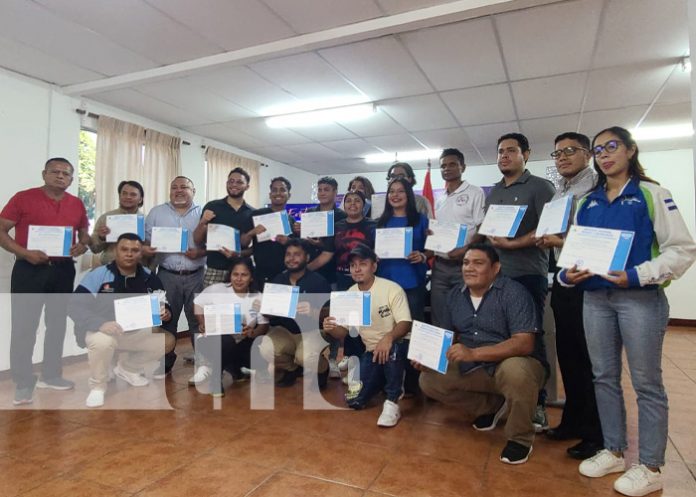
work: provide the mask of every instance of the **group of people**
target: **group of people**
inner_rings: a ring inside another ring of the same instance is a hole
[[[580,460],[579,473],[592,478],[621,472],[614,489],[626,495],[644,495],[660,488],[667,436],[667,400],[661,374],[661,350],[670,311],[662,288],[687,270],[696,257],[696,247],[670,193],[646,175],[638,159],[638,147],[628,130],[611,126],[591,139],[574,131],[558,135],[552,155],[561,178],[558,186],[527,171],[530,148],[526,137],[518,133],[503,134],[497,142],[498,167],[502,176],[489,193],[463,179],[466,166],[463,154],[452,147],[442,151],[439,164],[446,191],[433,203],[414,193],[415,175],[409,163],[392,164],[383,212],[371,219],[373,187],[366,177],[355,177],[337,208],[337,180],[326,176],[318,181],[316,211],[334,211],[334,236],[302,239],[300,223],[289,217],[291,233],[264,240],[265,227],[253,217],[285,210],[291,195],[291,182],[282,176],[271,180],[268,207],[256,210],[243,200],[251,178],[241,167],[229,172],[226,197],[200,206],[194,202],[195,188],[190,178],[178,177],[171,182],[169,202],[154,207],[145,218],[145,237],[128,232],[109,243],[106,215],[140,213],[144,191],[135,180],[119,184],[119,208],[99,217],[90,238],[84,205],[67,191],[75,170],[66,159],[50,159],[43,168],[44,186],[17,193],[0,213],[0,246],[17,256],[11,279],[12,303],[11,363],[16,405],[31,403],[35,388],[70,389],[74,384],[62,376],[61,359],[67,312],[74,321],[78,344],[87,348],[90,368],[88,407],[102,406],[111,374],[136,387],[166,376],[174,364],[177,324],[182,311],[186,314],[198,364],[190,383],[209,382],[212,395],[223,396],[223,372],[240,381],[254,371],[259,379],[270,369],[253,369],[251,364],[274,364],[276,386],[291,386],[302,376],[312,375],[320,389],[346,369],[346,406],[362,410],[383,392],[385,398],[377,425],[394,427],[401,417],[399,402],[406,395],[420,394],[455,407],[473,417],[473,429],[487,432],[504,420],[507,441],[499,460],[519,465],[529,458],[535,434],[542,431],[552,440],[579,440],[567,453]],[[558,269],[554,262],[564,245],[564,235],[534,236],[545,203],[569,195],[573,197],[572,224],[634,232],[625,270],[599,276],[577,267]],[[550,268],[554,273],[551,301],[556,327],[557,355],[567,399],[560,424],[549,430],[544,407],[549,366],[543,339],[543,321]],[[449,365],[444,375],[407,359],[411,326],[415,319],[455,332],[455,341],[446,354]],[[123,293],[137,294],[166,292],[166,302],[160,306],[161,327],[124,333],[114,316],[113,300]],[[328,296],[332,290],[371,292],[370,325],[351,329],[331,316]],[[623,349],[637,397],[639,417],[639,461],[627,469],[622,452],[627,448],[625,407],[621,383]],[[72,226],[74,235],[68,257],[52,257],[26,247],[29,225]],[[482,236],[476,232],[491,205],[527,206],[515,237]],[[207,336],[202,307],[220,303],[240,304],[242,334]],[[296,319],[262,314],[261,301],[265,283],[295,286],[299,291]],[[425,250],[431,218],[467,226],[466,244],[445,254]],[[412,227],[412,252],[402,259],[379,259],[375,254],[376,229]],[[185,227],[189,242],[185,253],[163,253],[151,244],[153,227]],[[239,230],[241,249],[205,250],[209,225],[222,224]],[[75,274],[74,259],[88,249],[101,254],[102,265],[86,274],[72,295]],[[33,375],[32,356],[41,309],[45,306],[46,329],[41,377]],[[126,351],[113,365],[116,351]]]

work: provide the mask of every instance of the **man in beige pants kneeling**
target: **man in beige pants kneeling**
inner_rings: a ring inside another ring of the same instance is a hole
[[[141,373],[150,365],[154,366],[167,351],[174,350],[175,338],[158,327],[151,327],[125,332],[115,318],[114,301],[132,296],[152,294],[162,292],[163,301],[163,285],[157,276],[140,264],[142,243],[137,234],[125,233],[118,238],[115,250],[115,260],[110,264],[93,269],[83,279],[73,294],[70,305],[70,315],[75,323],[75,332],[78,345],[87,348],[90,371],[90,393],[86,400],[86,407],[99,407],[103,405],[113,357],[116,351],[127,351],[113,369],[114,375],[133,386],[146,386],[150,381]],[[160,319],[165,322],[172,318],[167,303],[158,307]]]
[[[450,291],[447,302],[447,310],[439,326],[456,332],[459,340],[447,352],[449,367],[445,375],[421,367],[420,387],[427,396],[448,404],[454,404],[476,417],[472,427],[480,431],[493,430],[501,418],[507,414],[505,433],[508,441],[500,456],[502,463],[521,464],[526,462],[531,452],[535,432],[532,421],[536,406],[538,392],[545,382],[548,368],[541,350],[541,336],[536,324],[534,305],[531,297],[522,285],[500,274],[500,263],[495,249],[488,245],[471,244],[465,254],[462,268],[463,282]]]

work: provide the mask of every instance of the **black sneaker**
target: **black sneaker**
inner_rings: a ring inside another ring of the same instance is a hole
[[[532,451],[532,446],[527,447],[514,441],[508,441],[500,456],[500,460],[501,462],[513,465],[526,463]]]
[[[504,400],[502,404],[496,412],[488,414],[482,415],[476,418],[473,423],[473,428],[479,431],[489,431],[494,429],[501,418],[506,412],[507,408],[507,402]]]
[[[282,387],[284,388],[293,386],[295,383],[297,378],[302,376],[303,372],[302,367],[298,367],[298,368],[292,371],[285,370],[282,376],[276,383],[277,387]]]

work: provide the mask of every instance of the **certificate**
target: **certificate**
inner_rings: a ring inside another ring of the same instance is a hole
[[[45,226],[29,225],[28,232],[27,249],[32,250],[40,250],[50,257],[69,257],[73,238],[73,228],[62,226]]]
[[[341,292],[331,292],[330,299],[330,316],[335,318],[338,325],[345,326],[371,326],[371,292],[347,291]]]
[[[483,222],[478,231],[479,234],[490,236],[494,236],[511,238],[515,237],[528,206],[500,205],[490,205],[487,211]]]
[[[545,204],[536,229],[536,237],[540,237],[549,234],[554,234],[565,233],[567,229],[573,202],[573,195],[568,195],[553,201],[548,202]]]
[[[407,227],[405,228],[382,228],[376,230],[375,247],[375,252],[377,256],[383,259],[405,259],[412,252],[413,236],[413,227]]]
[[[301,238],[317,238],[334,236],[334,211],[329,211],[307,212],[301,214]]]
[[[381,216],[384,211],[386,202],[386,193],[376,193],[371,196],[371,219],[377,219]]]
[[[106,217],[106,225],[110,230],[106,237],[106,242],[116,242],[120,235],[126,233],[133,233],[138,235],[144,241],[144,215],[133,214],[131,215],[110,215]]]
[[[216,304],[204,305],[203,309],[204,311],[205,333],[208,336],[216,335],[241,334],[242,330],[242,319],[241,304],[237,303],[230,303],[228,304]]]
[[[432,250],[441,253],[447,253],[456,248],[460,248],[465,245],[467,233],[467,226],[463,224],[459,224],[431,219],[429,222],[429,229],[434,233],[426,238],[425,249]]]
[[[188,229],[184,228],[166,227],[153,227],[152,230],[150,245],[159,252],[164,253],[182,253],[187,251],[188,247]]]
[[[156,326],[160,326],[162,323],[160,315],[160,297],[156,294],[150,294],[139,296],[120,299],[114,301],[115,319],[124,331],[131,331]]]
[[[283,211],[270,213],[252,217],[254,226],[263,225],[267,230],[257,236],[257,241],[262,242],[271,240],[275,240],[276,236],[281,235],[291,235],[291,230],[287,213],[284,209]]]
[[[409,359],[417,362],[429,368],[442,374],[446,373],[448,366],[448,361],[445,354],[453,342],[454,332],[418,321],[413,321],[411,331],[411,335],[407,357]]]
[[[241,252],[240,235],[239,230],[232,227],[220,224],[208,224],[207,232],[206,247],[207,251],[219,251],[223,248],[235,252]]]
[[[571,226],[563,246],[558,262],[558,267],[569,268],[576,266],[580,269],[587,269],[591,272],[598,275],[607,275],[609,271],[621,271],[625,269],[626,262],[631,248],[634,236],[634,232],[581,226]]]
[[[282,317],[286,317],[294,319],[296,316],[299,297],[299,287],[295,286],[278,284],[266,283],[263,292],[260,312],[263,314]]]

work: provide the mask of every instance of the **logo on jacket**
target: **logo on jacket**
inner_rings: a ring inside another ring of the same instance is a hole
[[[600,204],[595,200],[591,200],[587,207],[587,209],[589,209],[597,206]]]
[[[621,205],[626,205],[641,204],[642,202],[638,197],[634,196],[627,196],[621,199]]]
[[[669,198],[664,200],[665,205],[669,211],[677,210],[677,207],[673,199]]]
[[[462,206],[467,204],[469,200],[469,195],[467,194],[462,194],[458,196],[457,197],[455,201],[455,202],[457,206]]]

